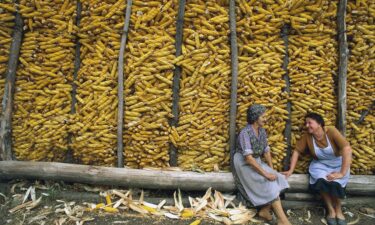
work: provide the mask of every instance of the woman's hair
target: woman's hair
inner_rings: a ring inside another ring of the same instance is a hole
[[[323,117],[319,114],[312,112],[310,112],[306,114],[305,119],[309,118],[314,120],[323,127],[325,126],[325,123]]]
[[[260,116],[266,111],[266,109],[263,105],[257,104],[252,104],[247,110],[247,120],[248,124],[252,124],[256,121],[257,121]]]

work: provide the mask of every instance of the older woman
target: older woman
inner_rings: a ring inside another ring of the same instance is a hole
[[[324,121],[321,115],[314,113],[308,113],[305,117],[307,131],[297,143],[291,159],[290,169],[283,173],[287,178],[293,173],[300,154],[305,153],[309,153],[313,159],[310,164],[309,169],[310,179],[309,184],[310,190],[321,195],[325,202],[328,212],[326,218],[328,225],[346,225],[345,218],[342,211],[340,198],[345,198],[345,188],[349,179],[351,159],[352,159],[352,151],[349,144],[336,128],[332,127],[325,127]]]
[[[272,169],[273,165],[271,159],[270,148],[268,145],[266,132],[263,126],[265,122],[264,113],[265,115],[265,107],[261,105],[255,104],[247,109],[247,119],[248,125],[244,128],[243,128],[238,137],[238,144],[237,149],[232,158],[232,169],[238,189],[245,199],[250,201],[255,207],[260,207],[259,216],[267,220],[273,220],[270,211],[272,207],[279,220],[278,225],[288,225],[290,224],[282,208],[279,196],[280,192],[289,187],[289,186],[284,176]],[[263,162],[261,158],[263,155],[267,163]]]

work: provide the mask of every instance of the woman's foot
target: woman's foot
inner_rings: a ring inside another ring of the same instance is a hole
[[[260,217],[267,221],[271,221],[272,219],[272,214],[271,214],[269,209],[265,207],[266,208],[262,208],[259,212],[258,214],[259,216]]]

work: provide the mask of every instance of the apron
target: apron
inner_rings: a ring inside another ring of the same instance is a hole
[[[340,172],[342,164],[342,156],[336,156],[333,149],[328,137],[325,135],[328,145],[328,146],[324,148],[320,148],[316,143],[315,138],[313,137],[313,145],[314,149],[317,159],[312,160],[309,167],[310,179],[309,184],[315,184],[318,179],[322,178],[327,180],[327,175],[334,172]],[[341,179],[336,179],[331,182],[336,182],[340,184],[342,188],[346,187],[349,178],[350,172],[349,168],[347,172]]]

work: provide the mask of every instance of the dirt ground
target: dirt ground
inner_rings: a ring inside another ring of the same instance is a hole
[[[188,225],[198,219],[202,220],[200,224],[204,225],[223,224],[210,218],[170,219],[163,216],[145,215],[129,210],[122,210],[118,213],[110,213],[102,211],[85,211],[74,215],[70,217],[64,211],[64,204],[68,205],[70,210],[78,206],[85,206],[86,202],[97,203],[103,200],[97,197],[98,193],[92,193],[84,196],[78,192],[78,197],[76,196],[78,189],[82,189],[82,186],[72,185],[61,185],[51,184],[47,185],[47,189],[41,190],[36,193],[36,197],[43,196],[40,202],[35,208],[29,209],[24,208],[12,213],[8,211],[22,203],[24,197],[30,184],[29,182],[22,181],[12,181],[6,183],[2,182],[2,188],[0,185],[0,225],[5,224],[13,225],[30,224],[39,224],[43,225],[56,224],[58,225],[63,224],[82,224],[93,225],[122,224],[141,225],[145,224]],[[323,220],[325,209],[322,207],[302,207],[290,209],[285,209],[292,224],[295,225],[314,225],[325,224]],[[373,210],[375,209],[375,203],[369,203],[343,207],[348,224],[369,225],[375,225],[375,214]],[[167,194],[171,194],[170,192],[150,190],[146,192],[145,199],[148,197],[155,197]],[[85,188],[86,192],[93,192],[104,189],[99,187],[90,186],[89,189]],[[255,215],[255,222],[250,222],[246,224],[267,224]],[[75,220],[77,218],[90,220],[83,223]],[[65,197],[57,193],[68,193]],[[274,219],[274,221],[269,224],[276,224]],[[22,183],[24,185],[14,185]],[[45,188],[46,184],[41,186]],[[71,200],[77,199],[76,202]]]

